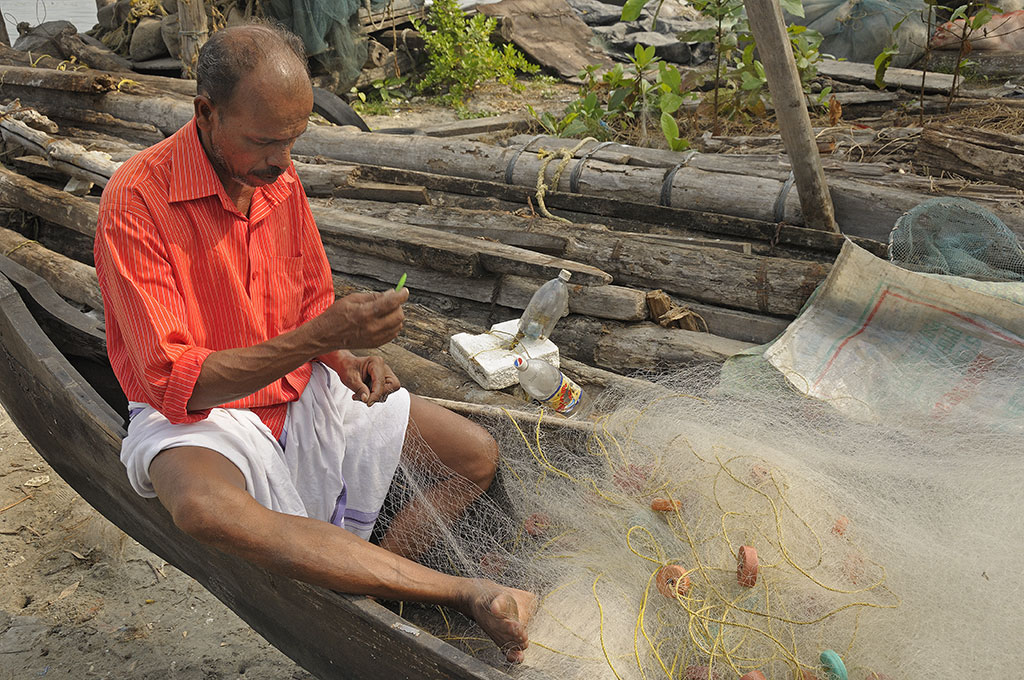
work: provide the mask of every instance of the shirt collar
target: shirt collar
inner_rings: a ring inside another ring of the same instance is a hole
[[[169,202],[187,201],[219,194],[226,206],[230,204],[223,186],[201,144],[195,117],[175,133],[171,156],[171,184],[169,188]],[[295,178],[293,165],[272,184],[257,188],[253,198],[261,194],[266,204],[271,208],[282,202],[291,194]]]

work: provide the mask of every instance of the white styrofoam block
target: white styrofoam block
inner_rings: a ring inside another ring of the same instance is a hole
[[[538,358],[550,362],[555,368],[559,366],[559,348],[549,340],[540,341],[525,339],[512,351],[509,346],[514,339],[518,328],[519,319],[513,319],[493,326],[488,333],[476,335],[465,333],[453,335],[450,340],[449,353],[474,379],[482,388],[492,390],[501,389],[518,383],[518,372],[512,363],[518,354],[528,358]]]

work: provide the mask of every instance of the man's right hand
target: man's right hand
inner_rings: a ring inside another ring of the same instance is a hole
[[[346,349],[371,349],[383,345],[397,337],[404,323],[404,314],[401,306],[409,298],[408,288],[398,292],[391,290],[380,293],[355,293],[338,299],[316,319],[317,331],[327,350]]]

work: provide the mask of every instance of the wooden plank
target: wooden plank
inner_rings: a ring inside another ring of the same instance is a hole
[[[603,285],[611,282],[611,276],[598,268],[572,261],[540,254],[490,241],[406,225],[400,225],[372,218],[321,209],[314,213],[325,243],[384,258],[469,278],[483,276],[486,272],[532,276],[540,278],[554,278],[562,268],[571,271],[576,281],[584,285]]]
[[[645,291],[615,285],[595,286],[587,286],[575,285],[570,279],[569,286],[569,313],[582,314],[596,318],[626,321],[638,321],[646,319],[648,315],[645,299]],[[532,296],[545,280],[507,275],[501,278],[497,293],[494,299],[498,304],[516,309],[525,309]]]
[[[910,91],[921,92],[922,76],[926,76],[924,82],[924,92],[948,94],[953,86],[953,77],[947,74],[931,72],[924,74],[921,70],[891,67],[886,72],[884,80],[886,85]],[[870,86],[875,87],[875,70],[873,65],[846,61],[827,60],[820,61],[817,65],[818,74],[838,80]]]
[[[1024,189],[1024,170],[1021,165],[1024,160],[1024,137],[962,126],[935,126],[924,128],[915,156],[915,163],[938,174],[945,171],[967,178],[993,182]]]
[[[499,131],[521,131],[530,129],[536,122],[532,117],[519,113],[507,114],[466,120],[462,120],[420,128],[421,132],[427,136],[443,138],[447,137],[476,135]]]
[[[659,225],[674,226],[690,231],[771,242],[837,255],[844,241],[843,236],[800,227],[676,207],[667,207],[599,196],[585,196],[566,192],[550,191],[544,196],[548,206],[556,215],[560,209],[597,216],[606,216]],[[360,165],[360,176],[379,180],[421,184],[432,190],[483,197],[494,197],[526,206],[533,193],[532,189],[490,181],[448,176],[434,173],[366,165]],[[884,243],[854,236],[853,240],[875,254],[884,254]]]
[[[430,200],[425,187],[421,186],[401,185],[373,182],[365,182],[355,181],[351,185],[336,187],[331,195],[338,198],[357,199],[374,201],[411,203],[425,205],[430,205]]]
[[[69,229],[76,231],[90,237],[94,237],[98,218],[98,207],[89,201],[73,196],[22,176],[0,166],[0,204],[17,208]]]

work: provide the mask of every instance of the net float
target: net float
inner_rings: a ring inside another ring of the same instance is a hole
[[[750,546],[741,546],[738,551],[737,566],[737,577],[738,583],[742,586],[750,588],[755,586],[757,579],[759,563],[756,549]]]
[[[656,577],[656,582],[657,588],[662,595],[668,598],[673,599],[686,594],[690,588],[691,584],[690,580],[687,575],[687,571],[680,566],[672,564],[661,567],[658,571]]]
[[[664,498],[659,498],[652,499],[650,506],[652,511],[661,512],[670,512],[679,511],[682,507],[682,501]]]

